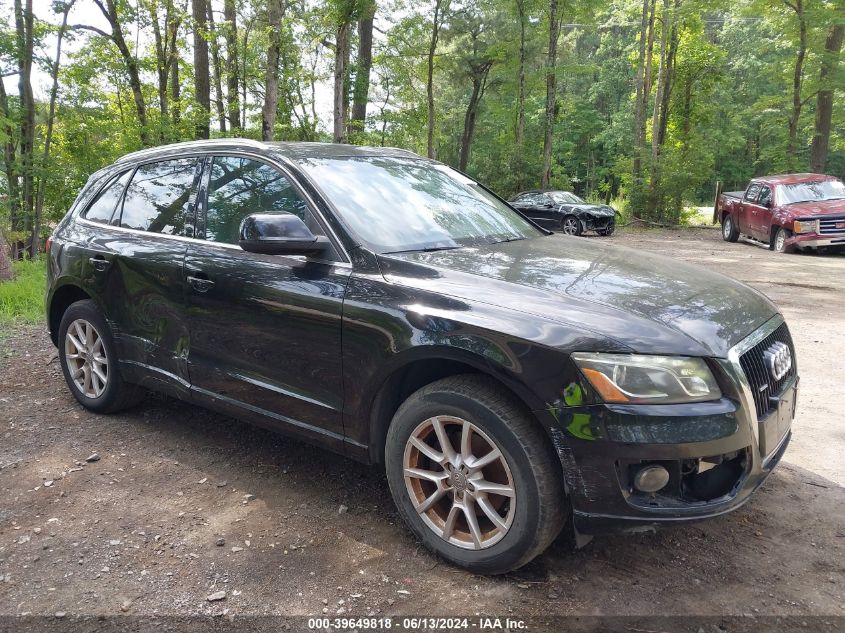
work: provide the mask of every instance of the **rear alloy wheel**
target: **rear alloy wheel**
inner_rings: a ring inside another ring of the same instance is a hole
[[[63,373],[70,390],[79,403],[88,409],[102,413],[117,411],[135,405],[143,396],[144,390],[123,380],[118,367],[118,361],[110,328],[95,303],[89,299],[72,304],[63,315],[58,332],[59,358]]]
[[[415,392],[400,406],[388,430],[385,449],[386,471],[391,493],[402,517],[421,542],[432,551],[452,563],[478,573],[493,574],[504,573],[524,565],[546,549],[565,524],[566,499],[560,462],[547,436],[523,405],[493,380],[483,375],[470,374],[441,379]]]
[[[787,240],[792,236],[792,232],[787,229],[778,227],[774,235],[771,237],[770,248],[776,252],[781,253],[791,253],[795,251],[795,246],[786,244]]]
[[[568,235],[580,236],[582,232],[582,225],[579,219],[572,215],[566,215],[561,222],[561,228],[564,233]]]
[[[726,214],[723,219],[722,224],[722,236],[725,241],[732,242],[736,242],[739,237],[739,231],[730,214]]]

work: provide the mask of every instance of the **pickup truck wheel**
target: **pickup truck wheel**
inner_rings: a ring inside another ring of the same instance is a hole
[[[787,229],[778,227],[772,237],[770,243],[770,249],[780,253],[791,253],[795,251],[795,247],[792,245],[787,245],[786,241],[792,236],[792,232]]]
[[[580,236],[582,233],[582,225],[580,220],[573,215],[566,215],[561,222],[561,230],[568,235]]]
[[[523,566],[545,550],[565,525],[566,500],[560,463],[547,436],[518,401],[487,376],[470,374],[441,379],[415,392],[400,406],[389,427],[385,450],[386,471],[391,494],[405,522],[426,547],[449,562],[480,574],[502,574]]]
[[[60,365],[71,392],[80,404],[90,410],[100,413],[109,413],[128,408],[138,403],[145,392],[139,387],[126,383],[121,377],[114,343],[110,328],[95,303],[90,300],[82,300],[72,304],[63,314],[58,333]]]
[[[739,237],[739,231],[730,214],[726,214],[722,221],[722,236],[725,241],[732,242],[736,242]]]

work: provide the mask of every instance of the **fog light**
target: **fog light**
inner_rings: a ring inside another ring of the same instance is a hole
[[[669,473],[663,466],[655,465],[648,465],[639,470],[634,478],[634,487],[641,492],[651,493],[656,492],[666,486],[669,480]]]

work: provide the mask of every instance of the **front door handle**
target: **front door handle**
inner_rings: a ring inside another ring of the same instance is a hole
[[[187,276],[187,277],[188,284],[197,292],[204,293],[211,289],[215,282],[207,278],[191,275]]]
[[[107,270],[112,263],[101,256],[96,256],[89,258],[89,262],[93,267],[95,271],[99,272],[103,272]]]

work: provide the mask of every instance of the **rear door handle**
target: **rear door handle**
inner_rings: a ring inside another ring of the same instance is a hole
[[[96,256],[89,258],[89,262],[93,267],[95,271],[99,272],[103,272],[107,270],[110,266],[111,262],[107,260],[102,256]]]
[[[196,292],[204,293],[211,289],[214,285],[214,281],[206,278],[197,276],[189,275],[187,278],[188,283]]]

